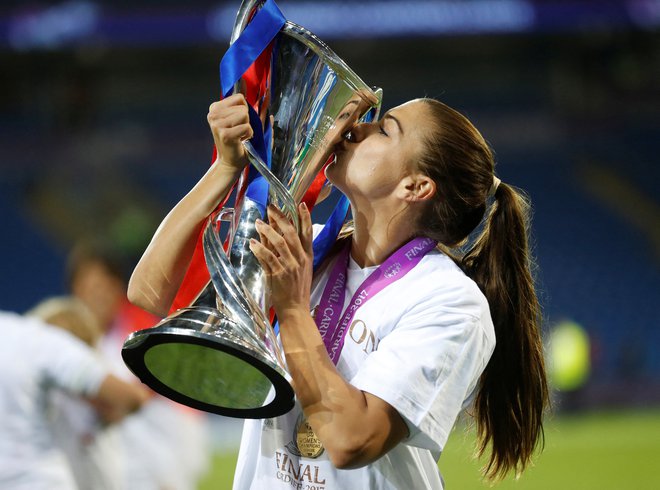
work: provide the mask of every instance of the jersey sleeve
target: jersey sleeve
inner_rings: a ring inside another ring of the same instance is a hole
[[[103,381],[109,373],[109,369],[90,347],[69,333],[47,325],[39,334],[42,338],[42,344],[45,348],[41,349],[40,362],[41,368],[45,378],[52,384],[73,394],[81,396],[92,396],[96,395]]]
[[[380,398],[395,408],[407,423],[411,435],[403,443],[430,450],[438,458],[458,415],[474,388],[494,349],[494,337],[489,336],[482,322],[492,327],[489,313],[486,318],[473,312],[480,310],[478,297],[473,291],[467,290],[460,294],[451,294],[460,301],[446,303],[435,295],[417,303],[405,313],[392,331],[381,340],[376,350],[368,356],[350,383],[358,388]]]

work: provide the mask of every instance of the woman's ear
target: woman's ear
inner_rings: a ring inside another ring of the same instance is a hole
[[[409,202],[424,201],[431,199],[436,194],[436,183],[430,178],[423,174],[415,174],[404,177],[399,187],[400,191],[399,197],[404,200]]]

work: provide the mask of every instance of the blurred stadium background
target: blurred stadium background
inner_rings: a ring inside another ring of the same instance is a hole
[[[495,149],[501,178],[528,191],[534,204],[533,239],[547,336],[573,356],[552,355],[558,396],[547,434],[547,456],[514,487],[523,488],[660,488],[660,477],[650,469],[660,458],[660,63],[660,0],[450,0],[283,1],[277,2],[287,17],[317,33],[368,83],[384,88],[384,110],[417,96],[434,96],[467,114]],[[219,96],[218,63],[225,50],[239,1],[112,0],[55,2],[4,0],[0,6],[0,218],[2,225],[0,291],[0,309],[23,312],[44,297],[65,292],[64,261],[73,244],[88,236],[104,239],[124,255],[128,272],[163,216],[202,174],[210,162],[212,141],[206,122],[207,106]],[[480,488],[476,463],[470,462],[470,442],[458,430],[440,464],[450,488]],[[216,462],[205,488],[225,488],[231,476],[239,427],[234,421],[213,417]]]

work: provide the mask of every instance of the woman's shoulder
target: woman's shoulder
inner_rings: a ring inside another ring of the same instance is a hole
[[[429,283],[428,286],[437,291],[450,291],[454,290],[472,296],[485,299],[478,286],[474,280],[468,276],[452,258],[443,252],[436,249],[427,254],[421,264],[420,273],[421,279]]]
[[[478,318],[490,317],[489,305],[486,298],[474,280],[469,277],[449,256],[438,250],[434,250],[425,257],[411,279],[411,286],[414,290],[417,297],[415,304],[421,307],[431,306],[435,309],[446,311],[458,312]]]

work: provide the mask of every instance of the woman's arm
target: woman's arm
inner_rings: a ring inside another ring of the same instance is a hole
[[[140,386],[132,383],[127,382],[111,374],[105,377],[96,394],[88,399],[104,422],[109,423],[114,423],[118,422],[128,415],[140,409],[148,400],[150,396],[149,392]]]
[[[293,381],[293,386],[308,421],[323,444],[334,466],[341,469],[361,467],[380,458],[408,435],[408,428],[399,414],[391,405],[379,398],[354,387],[341,376],[330,359],[317,328],[308,311],[288,311],[282,317],[278,314],[281,336],[288,365]]]
[[[379,398],[354,387],[341,376],[329,357],[319,332],[309,312],[310,289],[312,274],[312,242],[311,219],[306,206],[300,205],[301,234],[299,239],[293,227],[279,211],[269,208],[270,224],[257,223],[262,242],[252,242],[251,247],[263,267],[270,281],[272,299],[280,325],[280,333],[295,392],[308,421],[323,444],[333,464],[338,468],[350,468],[363,466],[381,457],[408,435],[407,425],[395,409]]]
[[[247,163],[247,158],[241,141],[252,137],[252,130],[249,124],[248,107],[243,95],[237,94],[210,105],[208,119],[217,150],[218,158],[196,185],[171,211],[160,225],[136,267],[130,279],[128,289],[128,297],[131,302],[155,314],[162,316],[166,315],[174,299],[189,265],[199,233],[206,219],[226,196]]]

